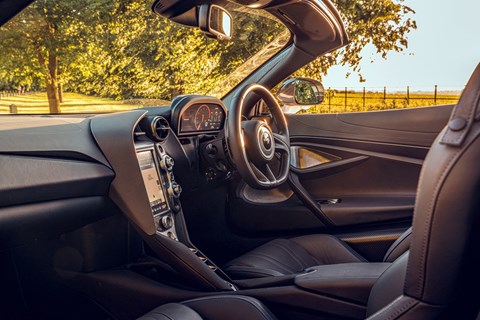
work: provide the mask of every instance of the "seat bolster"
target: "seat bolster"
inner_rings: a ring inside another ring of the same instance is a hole
[[[338,238],[334,236],[325,234],[315,234],[311,235],[303,236],[291,239],[294,242],[298,244],[303,248],[315,259],[316,263],[315,265],[320,265],[344,263],[364,262],[368,262],[367,260]]]
[[[179,303],[169,303],[156,308],[145,315],[136,320],[203,320],[200,315],[190,308],[189,307]]]
[[[264,268],[252,267],[254,266],[231,265],[230,264],[223,269],[234,279],[248,279],[268,277],[285,276],[285,273],[280,272],[276,270]]]
[[[278,276],[290,274],[300,273],[306,268],[317,265],[317,262],[303,247],[292,241],[287,239],[276,239],[265,244],[231,261],[224,267],[224,271],[230,276],[235,279],[241,279],[256,278],[272,276]]]
[[[390,303],[399,297],[403,294],[406,272],[409,254],[408,251],[389,266],[377,280],[370,291],[370,296],[368,300],[367,310],[366,314],[369,316],[386,307]]]
[[[386,320],[384,319],[395,320],[399,319],[406,320],[418,320],[416,319],[433,320],[438,319],[442,309],[440,306],[432,305],[423,302],[414,298],[405,295],[401,295],[389,304],[388,306],[367,318],[366,320]]]
[[[238,295],[221,295],[219,296],[214,296],[194,299],[183,302],[183,304],[194,310],[205,320],[247,320],[276,320],[276,317],[258,300],[250,297]]]
[[[412,232],[412,228],[411,227],[405,231],[390,247],[384,257],[383,261],[386,262],[392,262],[394,261],[402,255],[409,250],[410,246]]]
[[[234,279],[245,279],[278,276],[300,273],[310,267],[321,265],[330,264],[362,262],[368,262],[362,256],[357,253],[341,240],[331,235],[318,234],[316,235],[310,235],[289,239],[279,239],[273,240],[231,261],[224,267],[224,271]]]

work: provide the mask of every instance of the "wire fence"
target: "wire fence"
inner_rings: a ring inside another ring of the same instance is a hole
[[[5,111],[2,109],[7,109],[6,112],[14,114],[18,113],[18,107],[19,107],[16,103],[16,99],[11,100],[13,98],[22,96],[31,95],[39,93],[44,91],[28,91],[23,87],[16,90],[0,90],[0,112],[2,113]],[[4,106],[5,102],[6,103],[8,104]]]
[[[435,84],[432,88],[424,87],[415,87],[407,86],[402,88],[398,87],[330,87],[325,90],[325,97],[323,103],[312,107],[308,110],[304,110],[303,113],[326,113],[357,112],[407,108],[448,104],[455,104],[460,96],[462,90],[457,87],[440,87]]]

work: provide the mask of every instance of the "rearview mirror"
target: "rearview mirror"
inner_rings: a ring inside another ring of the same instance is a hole
[[[221,40],[230,40],[232,36],[232,18],[229,12],[223,8],[217,5],[209,4],[203,4],[199,6],[198,20],[200,29],[208,36],[214,38]]]
[[[277,97],[283,104],[288,106],[299,105],[306,105],[310,106],[320,104],[324,99],[324,88],[322,84],[318,81],[313,79],[305,78],[292,78],[285,81],[280,87],[277,93]]]

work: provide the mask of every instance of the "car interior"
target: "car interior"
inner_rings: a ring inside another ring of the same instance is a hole
[[[340,14],[329,0],[234,0],[238,5],[271,13],[293,33],[288,45],[249,75],[223,98],[192,94],[178,95],[169,105],[102,114],[0,115],[0,235],[1,319],[153,319],[157,320],[242,319],[475,319],[479,314],[479,251],[480,171],[475,169],[480,161],[480,65],[473,73],[456,105],[341,114],[284,114],[272,90],[286,78],[317,57],[345,46],[349,40]],[[151,8],[160,18],[187,25],[197,25],[210,36],[227,40],[231,35],[209,19],[219,15],[231,22],[220,1],[198,1],[156,0]],[[0,0],[0,24],[5,23],[33,1],[25,0]]]

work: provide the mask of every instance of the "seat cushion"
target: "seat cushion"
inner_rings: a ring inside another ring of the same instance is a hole
[[[317,234],[288,239],[277,239],[269,242],[249,252],[244,255],[229,262],[224,269],[227,274],[234,279],[244,279],[286,275],[291,274],[301,273],[307,268],[318,265],[342,263],[357,262],[366,262],[366,260],[353,250],[345,243],[334,236],[321,234]]]
[[[232,320],[277,320],[270,311],[259,301],[251,297],[230,295],[221,295],[201,298],[190,300],[180,303],[172,303],[161,306],[151,311],[147,314],[138,319],[140,320],[223,320],[227,319]]]

